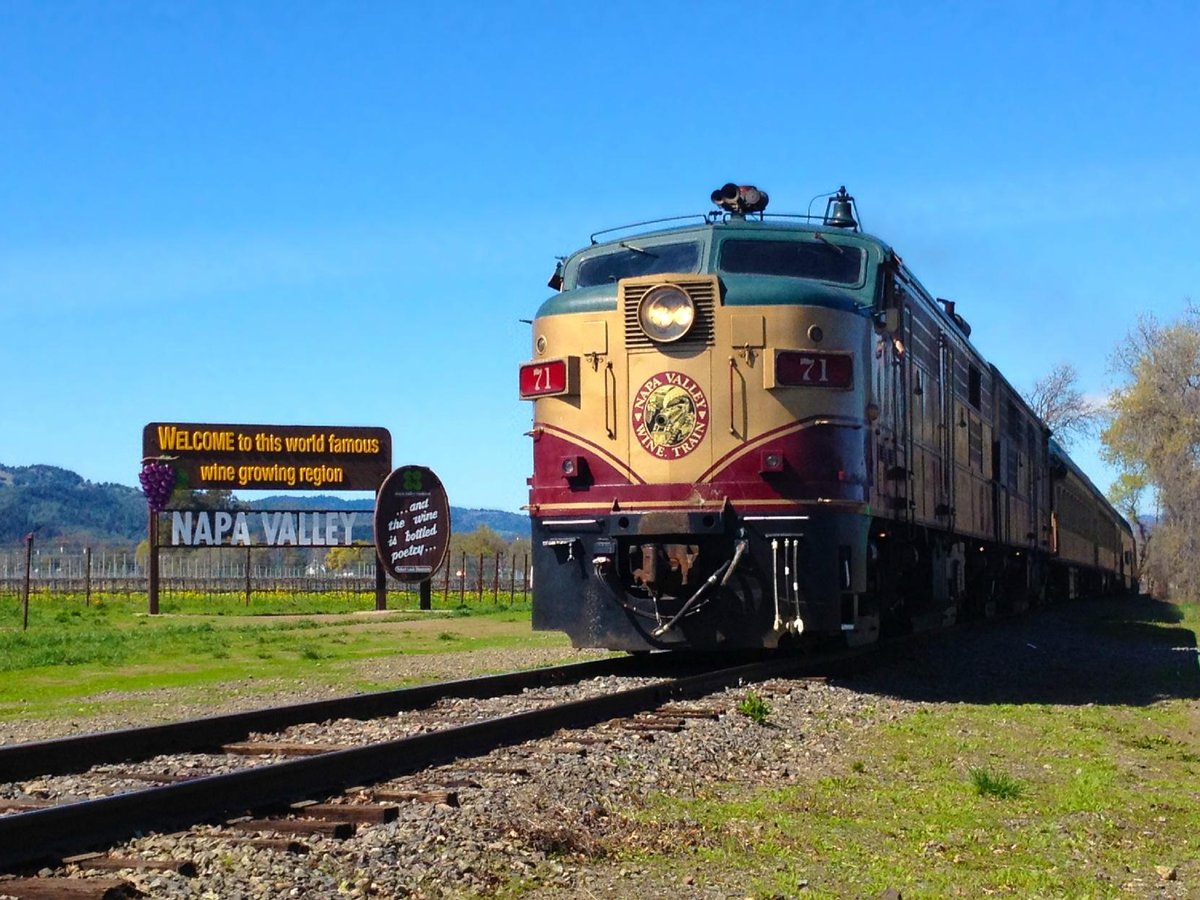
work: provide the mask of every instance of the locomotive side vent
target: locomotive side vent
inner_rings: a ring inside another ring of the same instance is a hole
[[[695,304],[695,322],[685,336],[667,345],[659,345],[645,333],[639,323],[639,305],[644,297],[653,289],[663,284],[663,281],[625,283],[622,287],[626,346],[628,350],[661,349],[665,346],[674,347],[690,347],[711,346],[715,343],[714,326],[714,310],[716,303],[716,281],[712,278],[679,277],[671,279],[669,283],[683,289]]]

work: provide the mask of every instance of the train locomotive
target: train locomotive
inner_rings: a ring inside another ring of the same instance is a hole
[[[833,638],[857,645],[874,642],[882,630],[934,627],[1058,597],[1134,586],[1132,531],[1061,448],[1012,386],[971,344],[969,327],[952,302],[931,296],[886,243],[861,231],[856,201],[843,188],[828,198],[822,215],[768,215],[765,191],[729,183],[712,193],[712,212],[596,233],[588,246],[561,260],[549,285],[556,290],[532,320],[533,358],[519,367],[520,397],[532,401],[533,476],[529,479],[533,548],[533,627],[566,632],[575,646],[628,650],[758,650]]]

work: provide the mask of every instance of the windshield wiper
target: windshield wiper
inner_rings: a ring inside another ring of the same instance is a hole
[[[818,232],[814,232],[814,237],[832,248],[841,255],[845,256],[845,250],[837,244],[829,241],[824,235]]]
[[[658,258],[658,255],[642,248],[636,247],[623,241],[618,245],[623,248],[639,254],[648,256],[654,258]]]

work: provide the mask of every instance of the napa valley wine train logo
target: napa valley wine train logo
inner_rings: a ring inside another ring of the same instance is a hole
[[[632,415],[633,432],[640,445],[649,453],[661,459],[677,459],[688,455],[701,443],[707,432],[710,415],[708,400],[698,384],[686,374],[665,370],[647,379],[635,394]]]

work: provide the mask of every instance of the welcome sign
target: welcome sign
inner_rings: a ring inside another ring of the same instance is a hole
[[[391,470],[391,437],[388,429],[377,427],[168,423],[149,423],[143,429],[143,459],[168,461],[180,477],[177,486],[192,489],[347,490],[375,492]]]

